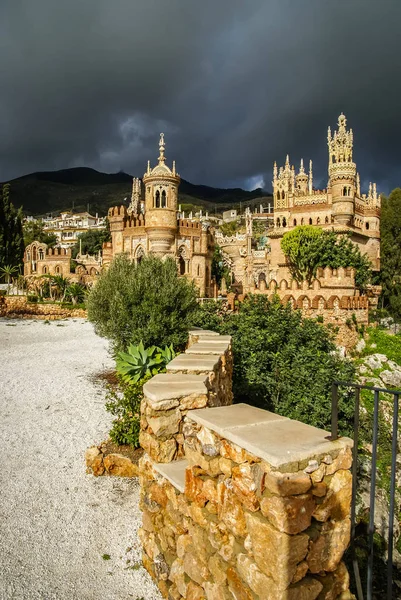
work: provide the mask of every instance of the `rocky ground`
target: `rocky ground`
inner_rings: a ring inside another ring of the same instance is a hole
[[[0,404],[1,424],[0,433],[1,455],[0,486],[0,600],[94,600],[159,599],[160,595],[140,563],[140,552],[137,535],[140,519],[138,507],[139,486],[136,480],[108,477],[96,478],[85,473],[84,454],[87,447],[106,438],[110,420],[104,409],[105,390],[101,383],[96,383],[96,374],[112,366],[106,342],[95,335],[91,325],[82,319],[47,323],[43,321],[0,320]]]

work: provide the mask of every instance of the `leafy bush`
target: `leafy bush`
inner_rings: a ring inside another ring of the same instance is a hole
[[[124,381],[136,383],[145,377],[155,375],[165,368],[166,364],[174,358],[175,354],[172,346],[163,349],[153,346],[149,348],[145,349],[141,341],[138,346],[131,344],[128,348],[127,352],[118,352],[116,359],[117,373]]]
[[[93,322],[97,333],[111,340],[116,351],[126,350],[129,344],[138,344],[142,341],[146,348],[153,345],[180,348],[186,344],[191,319],[197,309],[196,292],[194,284],[183,277],[179,277],[175,261],[169,257],[165,262],[153,256],[146,257],[138,264],[133,263],[124,255],[119,255],[114,260],[109,269],[101,275],[88,297],[87,303],[89,320]]]
[[[232,335],[234,361],[233,386],[235,401],[248,403],[321,428],[329,429],[331,417],[331,385],[334,380],[352,381],[354,377],[354,367],[351,361],[341,359],[337,352],[329,330],[314,320],[302,318],[301,311],[293,310],[289,304],[283,306],[277,297],[271,301],[265,296],[254,295],[245,300],[236,314],[219,315],[219,309],[215,304],[215,315],[212,314],[212,306],[207,307],[208,312],[203,308],[203,323],[221,333]],[[342,387],[339,391],[339,413],[340,431],[343,435],[352,429],[353,399]]]
[[[32,294],[27,296],[27,301],[33,303],[37,303],[38,301],[38,297],[39,296],[35,295]]]
[[[119,445],[123,445],[127,444],[135,448],[139,447],[140,417],[140,404],[143,398],[143,393],[142,388],[147,379],[146,377],[136,382],[127,382],[119,378],[119,389],[109,388],[107,397],[106,410],[115,417],[109,434],[113,442]]]

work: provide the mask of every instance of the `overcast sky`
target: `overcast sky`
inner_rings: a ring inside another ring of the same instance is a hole
[[[158,156],[158,133],[165,131],[167,161],[176,160],[180,175],[191,182],[219,186],[239,185],[250,189],[263,184],[271,190],[272,162],[284,163],[286,152],[297,167],[301,158],[314,160],[315,185],[327,185],[327,126],[334,127],[342,110],[354,132],[354,154],[364,187],[376,180],[380,191],[387,192],[401,182],[401,0],[31,0],[0,0],[0,182],[34,171],[89,166],[108,173],[122,170],[141,177],[150,158],[153,164]]]

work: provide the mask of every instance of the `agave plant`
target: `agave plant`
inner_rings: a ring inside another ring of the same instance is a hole
[[[166,365],[175,355],[172,345],[163,349],[153,346],[145,349],[142,342],[137,346],[132,344],[128,347],[127,352],[119,352],[116,357],[116,365],[117,373],[121,376],[124,381],[135,383],[147,376],[151,376],[155,375],[164,369]]]

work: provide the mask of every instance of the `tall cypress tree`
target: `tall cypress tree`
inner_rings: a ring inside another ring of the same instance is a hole
[[[3,184],[0,197],[0,267],[10,266],[15,267],[21,267],[23,261],[24,247],[22,223],[22,209],[16,209],[10,200],[10,184]]]

